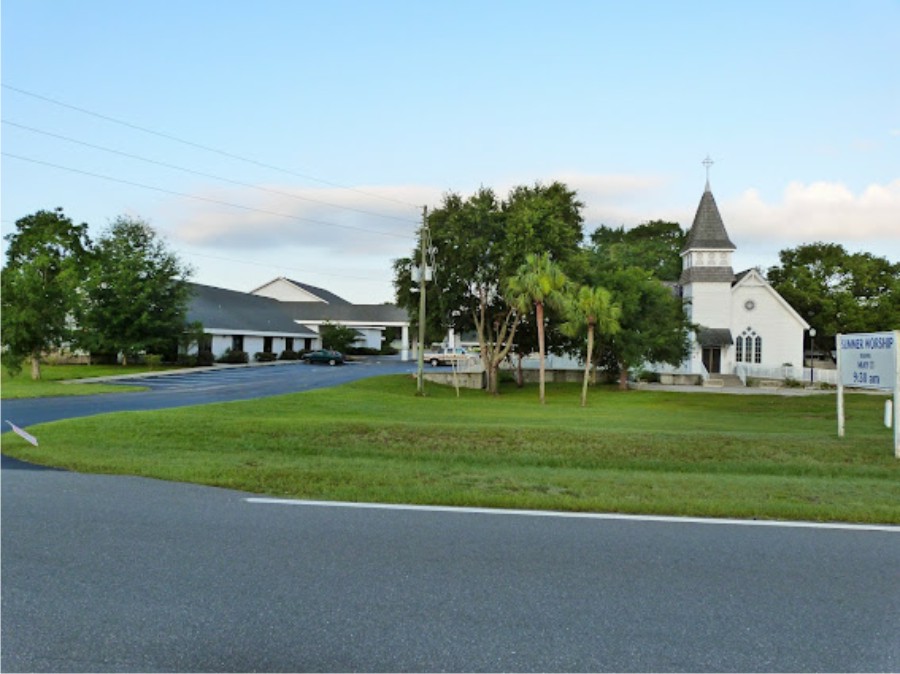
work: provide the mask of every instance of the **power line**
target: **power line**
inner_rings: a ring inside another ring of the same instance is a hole
[[[213,255],[186,250],[182,248],[176,248],[175,251],[181,254],[194,257],[199,257],[254,266],[293,271],[298,271],[307,274],[345,279],[368,281],[380,281],[382,279],[371,276],[356,276],[343,273],[339,274],[319,271],[312,271],[307,267],[301,268],[293,267],[267,262],[262,262],[244,259]],[[0,220],[0,222],[8,225],[15,224],[15,221],[9,220]]]
[[[230,152],[191,141],[166,133],[151,129],[61,101],[3,83],[0,86],[11,91],[69,109],[129,128],[209,152],[257,166],[285,173],[330,186],[348,190],[372,197],[400,204],[418,209],[419,205],[390,197],[357,189],[276,166],[238,155]]]
[[[6,152],[1,152],[2,156],[16,159],[105,180],[177,196],[253,212],[331,227],[336,227],[408,240],[410,235],[398,234],[381,230],[370,229],[309,218],[252,207],[216,199],[183,193],[154,186],[77,169]]]
[[[190,256],[200,257],[223,261],[262,267],[293,271],[299,271],[308,274],[354,280],[370,281],[383,280],[372,277],[353,276],[342,273],[338,274],[316,271],[310,271],[309,268],[299,268],[270,263],[266,263],[212,255],[198,253],[184,250],[185,249],[174,249],[179,253]]]
[[[336,208],[417,225],[416,221],[400,217],[337,204],[294,194],[276,189],[268,188],[207,173],[165,162],[159,161],[107,147],[90,143],[44,130],[17,123],[10,120],[2,119],[2,123],[34,133],[43,135],[116,155],[138,160],[143,162],[192,174],[272,194],[283,196]]]

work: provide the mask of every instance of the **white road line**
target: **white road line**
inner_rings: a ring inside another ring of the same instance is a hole
[[[888,525],[841,523],[835,522],[824,523],[795,521],[725,519],[621,514],[502,509],[463,507],[343,502],[299,500],[259,497],[249,497],[244,499],[247,503],[265,505],[305,506],[410,511],[437,512],[468,514],[511,515],[515,516],[628,521],[695,524],[704,524],[823,529],[900,533],[900,526]]]

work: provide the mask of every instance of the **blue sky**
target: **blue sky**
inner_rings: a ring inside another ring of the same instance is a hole
[[[468,195],[483,184],[504,196],[514,185],[564,180],[585,204],[586,232],[602,224],[630,227],[658,217],[689,227],[705,184],[704,156],[712,156],[711,187],[737,250],[735,268],[776,265],[778,250],[814,241],[833,241],[899,261],[900,251],[900,3],[895,0],[709,2],[339,1],[4,0],[2,6],[2,228],[6,234],[22,216],[61,205],[73,220],[88,222],[95,237],[119,214],[147,219],[194,270],[196,282],[248,291],[279,275],[322,286],[358,303],[392,301],[391,260],[411,253],[423,205],[435,208],[448,190]]]

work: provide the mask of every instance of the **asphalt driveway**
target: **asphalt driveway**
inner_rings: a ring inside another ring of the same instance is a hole
[[[24,428],[39,423],[111,412],[152,410],[259,398],[334,386],[363,378],[392,374],[412,374],[417,370],[414,362],[403,362],[397,356],[359,359],[344,366],[312,365],[296,363],[155,373],[149,376],[133,376],[96,379],[103,382],[147,386],[149,391],[100,394],[91,396],[70,396],[5,400],[2,404],[2,418]],[[3,424],[4,433],[9,430],[8,424]]]

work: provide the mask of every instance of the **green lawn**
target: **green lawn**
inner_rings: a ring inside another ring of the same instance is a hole
[[[116,375],[141,374],[151,371],[147,366],[93,365],[42,365],[42,379],[35,381],[30,378],[30,366],[26,363],[22,371],[16,377],[11,377],[5,369],[0,369],[0,397],[4,399],[98,394],[100,393],[144,390],[143,387],[125,386],[102,384],[92,384],[70,383],[70,380]],[[156,371],[163,369],[157,366]]]
[[[404,376],[365,380],[346,386],[260,400],[144,413],[113,414],[30,427],[42,444],[36,449],[14,436],[4,436],[4,452],[28,460],[89,472],[130,474],[213,485],[272,495],[316,499],[728,517],[900,523],[900,461],[892,457],[892,432],[882,426],[884,396],[847,395],[847,438],[836,438],[835,395],[802,397],[738,396],[709,393],[622,392],[602,387],[591,391],[588,408],[579,407],[579,385],[548,385],[548,405],[538,405],[536,388],[505,387],[498,398],[466,389],[458,399],[453,389],[429,384],[427,398],[415,398],[415,382]]]

